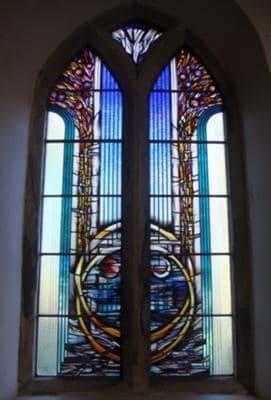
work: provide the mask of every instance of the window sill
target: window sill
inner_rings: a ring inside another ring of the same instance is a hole
[[[74,378],[70,379],[58,378],[37,378],[25,385],[21,386],[18,397],[19,400],[47,400],[59,399],[57,400],[89,399],[91,393],[91,400],[101,400],[105,398],[118,398],[131,400],[136,399],[140,396],[140,399],[151,399],[155,398],[160,399],[163,395],[168,400],[173,400],[181,397],[191,400],[195,398],[202,399],[206,399],[206,395],[211,395],[212,398],[236,400],[238,399],[242,400],[253,399],[253,396],[248,396],[248,390],[243,387],[237,380],[231,377],[199,378],[192,377],[187,379],[171,378],[152,379],[147,390],[141,390],[139,385],[133,389],[129,387],[123,382],[118,380],[101,378],[94,381],[90,382],[89,378],[85,379]]]

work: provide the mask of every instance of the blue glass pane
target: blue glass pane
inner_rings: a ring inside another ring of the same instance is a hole
[[[109,70],[108,69],[103,63],[102,65],[102,86],[101,84],[102,89],[104,89],[109,90],[107,89],[114,90],[119,90],[119,87],[116,81]]]
[[[149,134],[150,140],[171,140],[171,116],[170,97],[170,93],[156,92],[152,92],[150,96],[150,100],[149,104],[150,110],[150,130]]]
[[[170,68],[168,64],[163,70],[159,76],[153,87],[153,90],[170,90]]]
[[[150,194],[161,195],[170,195],[171,193],[171,145],[168,143],[157,143],[153,144],[150,144]]]
[[[122,97],[120,92],[112,92],[102,92],[101,99],[101,139],[104,140],[109,139],[113,139],[117,140],[122,138]]]

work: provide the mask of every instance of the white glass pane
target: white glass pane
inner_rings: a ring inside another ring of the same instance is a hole
[[[50,111],[49,113],[48,111],[47,128],[47,139],[50,140],[63,140],[65,135],[65,125],[63,119],[56,113]]]
[[[76,245],[77,233],[77,229],[78,215],[76,211],[73,211],[71,214],[71,250],[72,252],[76,252]],[[77,197],[73,197],[72,200],[72,208],[73,210],[77,210],[78,208],[78,199]]]
[[[200,253],[201,251],[200,242],[201,238],[200,234],[201,230],[200,223],[199,201],[199,199],[198,197],[194,197],[193,200],[193,217],[194,225],[193,223],[194,235],[194,252],[196,253]]]
[[[213,348],[212,346],[213,354],[213,375],[229,375],[233,374],[233,350],[232,327],[232,317],[214,317],[212,322],[213,326]]]
[[[62,194],[63,174],[63,165],[64,143],[58,143],[56,144],[47,144],[46,149],[45,172],[44,190],[44,194]]]
[[[199,175],[198,150],[198,146],[196,143],[192,143],[191,145],[192,159],[192,175],[194,179],[193,180],[193,194],[198,194],[199,192],[199,181],[198,177]]]
[[[226,169],[225,160],[225,148],[224,144],[208,144],[208,166],[209,188],[209,194],[214,195],[220,195],[227,194]]]
[[[212,272],[212,305],[213,303],[212,310],[213,314],[229,314],[232,312],[231,299],[231,283],[230,260],[229,256],[211,256]]]
[[[225,139],[224,128],[223,113],[219,112],[210,117],[210,118],[207,123],[207,140],[210,141],[224,141]]]
[[[60,252],[60,243],[61,221],[61,202],[62,204],[61,198],[45,198],[43,202],[42,234],[41,251],[49,253],[50,252]]]
[[[210,198],[209,201],[210,225],[211,237],[211,252],[216,253],[225,252],[229,252],[229,240],[228,217],[228,210],[227,199],[221,198]]]
[[[58,318],[39,318],[38,329],[38,337],[37,360],[37,374],[45,376],[48,375],[56,375],[57,363],[57,345],[58,333],[57,329],[58,323]]]
[[[39,303],[39,314],[58,314],[59,289],[59,257],[55,256],[41,256],[40,277]]]
[[[78,142],[76,142],[75,144],[74,142],[73,155],[73,168],[72,187],[72,193],[73,195],[77,195],[78,193],[78,184],[79,166],[79,147],[80,147]]]

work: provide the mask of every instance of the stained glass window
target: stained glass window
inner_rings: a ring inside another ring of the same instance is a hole
[[[57,81],[49,96],[45,143],[40,250],[39,255],[39,294],[37,308],[37,348],[36,375],[41,376],[119,376],[121,368],[121,236],[122,166],[122,95],[115,79],[102,61],[89,50],[85,50],[73,60]],[[150,334],[151,350],[150,371],[152,375],[166,376],[211,375],[229,375],[233,373],[233,341],[232,334],[233,316],[231,302],[231,261],[228,214],[229,195],[226,172],[226,151],[227,143],[224,130],[223,101],[216,83],[200,60],[185,48],[164,68],[154,85],[149,98],[150,222]],[[113,37],[120,42],[137,64],[160,33],[135,24],[114,32]]]
[[[153,87],[149,100],[150,114],[149,137],[150,159],[151,279],[151,374],[163,376],[185,376],[197,374],[216,375],[229,375],[233,373],[231,289],[230,256],[228,224],[228,204],[229,196],[227,187],[225,154],[226,140],[223,125],[223,107],[222,98],[216,84],[203,64],[188,49],[183,49],[163,70]]]
[[[73,60],[57,82],[50,94],[45,143],[45,161],[42,212],[42,225],[40,252],[39,294],[37,314],[37,352],[36,375],[41,376],[69,375],[92,376],[118,376],[120,372],[120,277],[121,255],[121,172],[122,134],[122,97],[117,83],[105,65],[90,50],[86,50]]]
[[[142,24],[134,23],[118,29],[112,33],[113,38],[121,44],[126,53],[130,55],[135,63],[139,63],[143,60],[144,54],[146,54],[153,42],[155,42],[161,35],[161,33]]]

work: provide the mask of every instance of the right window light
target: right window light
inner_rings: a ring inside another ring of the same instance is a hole
[[[231,253],[229,237],[229,195],[226,166],[226,144],[222,97],[213,78],[198,58],[193,55],[189,49],[184,48],[163,70],[154,85],[149,100],[150,123],[149,128],[150,184],[151,280],[150,300],[151,314],[151,371],[152,375],[173,376],[186,376],[198,374],[209,375],[233,375],[233,320],[231,290]]]

